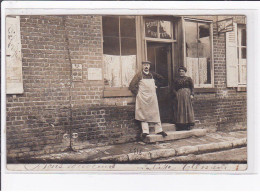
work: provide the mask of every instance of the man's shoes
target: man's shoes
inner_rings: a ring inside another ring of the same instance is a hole
[[[147,135],[150,135],[147,133],[142,133],[141,135],[142,139],[145,139]]]
[[[167,135],[167,133],[166,133],[163,131],[156,134],[161,135],[164,137],[168,136]]]

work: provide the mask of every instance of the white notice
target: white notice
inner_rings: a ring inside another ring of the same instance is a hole
[[[21,17],[18,16],[14,17],[6,17],[6,93],[9,94],[19,94],[23,93],[23,88],[22,69],[22,65],[21,48],[20,27],[20,18]]]
[[[102,69],[100,68],[88,68],[88,80],[102,80]]]

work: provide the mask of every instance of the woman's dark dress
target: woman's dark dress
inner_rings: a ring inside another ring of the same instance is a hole
[[[194,114],[192,102],[190,95],[194,95],[194,87],[193,82],[191,78],[186,76],[181,76],[183,77],[180,77],[174,81],[174,87],[176,98],[176,103],[174,107],[174,113],[175,111],[174,117],[175,123],[177,127],[178,130],[189,130],[191,125],[192,126],[193,126],[195,122],[194,118]]]

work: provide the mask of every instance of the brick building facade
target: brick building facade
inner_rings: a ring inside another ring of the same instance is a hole
[[[76,150],[89,147],[135,141],[139,138],[140,130],[139,123],[134,120],[134,98],[125,86],[113,87],[105,82],[105,73],[104,58],[113,55],[114,50],[108,50],[113,47],[108,34],[114,32],[107,18],[100,16],[20,16],[20,30],[22,65],[23,92],[19,94],[7,94],[6,101],[6,117],[7,155],[9,159],[19,157],[62,151],[66,149],[71,145]],[[246,23],[245,16],[179,16],[166,18],[165,26],[174,26],[170,33],[170,39],[161,41],[161,36],[144,38],[150,31],[145,29],[151,24],[158,26],[156,17],[150,17],[153,23],[148,23],[141,15],[129,18],[134,18],[135,23],[134,38],[129,35],[123,36],[124,30],[120,29],[126,22],[119,23],[119,33],[120,57],[126,56],[125,52],[132,56],[136,53],[134,58],[136,62],[135,73],[140,69],[141,60],[149,59],[148,50],[162,43],[170,47],[171,63],[169,79],[174,79],[178,65],[188,63],[189,57],[185,49],[189,46],[185,24],[186,20],[202,22],[196,26],[201,32],[206,29],[198,27],[207,23],[206,33],[210,33],[207,40],[211,40],[211,50],[208,62],[207,75],[209,80],[205,86],[195,86],[195,93],[194,106],[196,126],[216,130],[230,130],[236,128],[246,128],[247,107],[246,84],[228,86],[227,63],[228,56],[226,50],[227,42],[226,37],[228,33],[217,33],[217,21],[233,17],[233,23],[243,27]],[[103,72],[101,80],[89,80],[88,68],[98,68]],[[72,64],[80,64],[79,80],[74,80]],[[134,52],[124,51],[123,45],[133,48],[130,44],[132,40],[136,41]],[[237,29],[232,31],[237,33]]]

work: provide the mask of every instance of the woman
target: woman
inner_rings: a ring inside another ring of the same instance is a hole
[[[174,82],[173,86],[173,90],[176,98],[176,103],[174,109],[174,113],[175,123],[177,127],[177,130],[190,130],[191,126],[194,126],[194,113],[193,109],[192,100],[194,96],[194,87],[193,82],[191,78],[186,76],[187,69],[185,67],[181,66],[178,70],[179,76]]]

